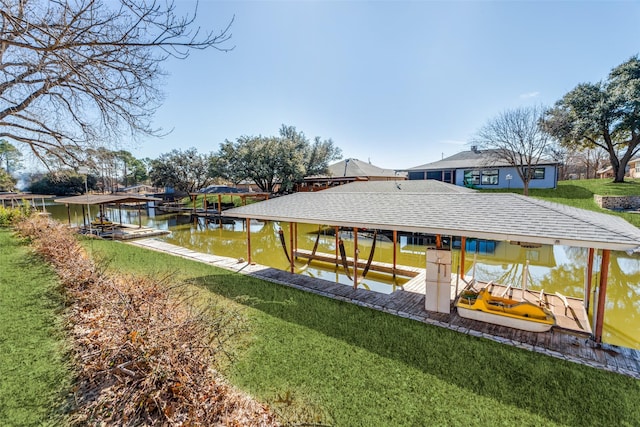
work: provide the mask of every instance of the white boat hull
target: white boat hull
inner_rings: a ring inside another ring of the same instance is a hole
[[[479,310],[465,308],[458,306],[457,309],[460,316],[468,319],[490,323],[531,332],[545,332],[550,330],[553,325],[551,324],[537,322],[533,320],[529,320],[491,313]]]

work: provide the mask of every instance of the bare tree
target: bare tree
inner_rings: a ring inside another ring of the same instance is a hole
[[[169,57],[185,59],[193,49],[229,50],[223,46],[230,38],[229,25],[218,33],[203,33],[194,25],[197,9],[189,16],[178,16],[172,0],[0,0],[0,137],[28,146],[43,163],[53,156],[70,165],[86,156],[86,149],[115,144],[123,139],[144,135],[158,135],[160,130],[151,128],[151,118],[163,99],[158,83],[163,74],[160,64]]]
[[[545,110],[541,107],[523,107],[517,109],[505,111],[489,121],[485,126],[480,129],[474,142],[483,148],[493,150],[495,160],[504,162],[514,167],[523,183],[523,194],[528,196],[528,190],[534,167],[539,163],[542,157],[546,152],[551,142],[550,136],[541,129],[540,122]]]

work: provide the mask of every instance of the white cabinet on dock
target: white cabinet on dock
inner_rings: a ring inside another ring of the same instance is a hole
[[[425,310],[432,311],[443,313],[450,313],[451,275],[451,266],[452,262],[451,251],[446,250],[428,249],[426,259],[426,276],[425,281],[426,285],[425,300]]]

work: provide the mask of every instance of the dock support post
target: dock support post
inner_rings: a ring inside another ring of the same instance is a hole
[[[358,282],[357,281],[358,249],[358,228],[354,227],[353,229],[354,239],[354,254],[353,271],[354,289],[357,289]]]
[[[251,253],[251,243],[250,222],[250,218],[246,218],[247,239],[247,259],[249,266],[252,262]]]
[[[397,230],[393,230],[393,276],[395,279],[396,275],[397,257]]]
[[[594,248],[588,248],[587,270],[585,276],[585,290],[584,301],[587,312],[590,306],[591,292],[592,283],[593,279],[593,271],[594,255],[595,251]]]
[[[466,236],[462,236],[461,239],[460,259],[459,264],[460,262],[459,271],[459,275],[462,280],[464,280],[465,266],[466,243]]]
[[[298,240],[298,222],[294,223],[294,238],[293,249],[293,253],[296,254],[297,252],[298,246],[297,248]],[[296,258],[297,260],[297,255]]]
[[[606,291],[608,278],[608,274],[610,255],[610,250],[603,248],[600,272],[600,280],[598,292],[597,311],[595,330],[595,340],[598,344],[602,342],[602,336],[604,320],[604,314],[606,298]]]
[[[65,205],[67,209],[68,222],[69,226],[71,225],[71,221],[70,206],[67,202]]]
[[[291,250],[290,257],[290,272],[293,273],[295,272],[294,257],[294,251],[293,247],[294,237],[293,238],[294,232],[294,223],[290,221],[289,225],[290,243],[290,252]]]
[[[339,260],[338,262],[339,256],[339,228],[340,227],[336,226],[334,227],[335,231],[335,265],[337,269],[339,266]]]

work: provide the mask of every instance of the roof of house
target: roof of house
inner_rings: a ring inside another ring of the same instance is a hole
[[[322,191],[327,192],[361,192],[394,193],[399,192],[408,193],[472,193],[477,191],[472,189],[442,182],[437,180],[402,180],[393,181],[358,181],[330,188]]]
[[[508,162],[502,159],[498,158],[496,154],[498,150],[491,149],[485,150],[476,150],[464,151],[438,161],[410,168],[409,171],[447,170],[467,168],[502,167],[506,167],[511,166]],[[550,161],[542,158],[537,164],[556,164],[556,162]]]
[[[381,193],[320,191],[312,193],[298,193],[228,210],[225,215],[235,217],[326,225],[402,231],[472,237],[486,239],[617,250],[637,249],[640,245],[640,230],[619,217],[540,200],[510,193],[431,193]]]
[[[328,177],[337,178],[342,177],[346,178],[369,177],[396,177],[396,171],[388,169],[384,169],[366,162],[353,158],[347,158],[329,166],[328,167],[328,175],[313,176],[307,178],[313,178]]]

